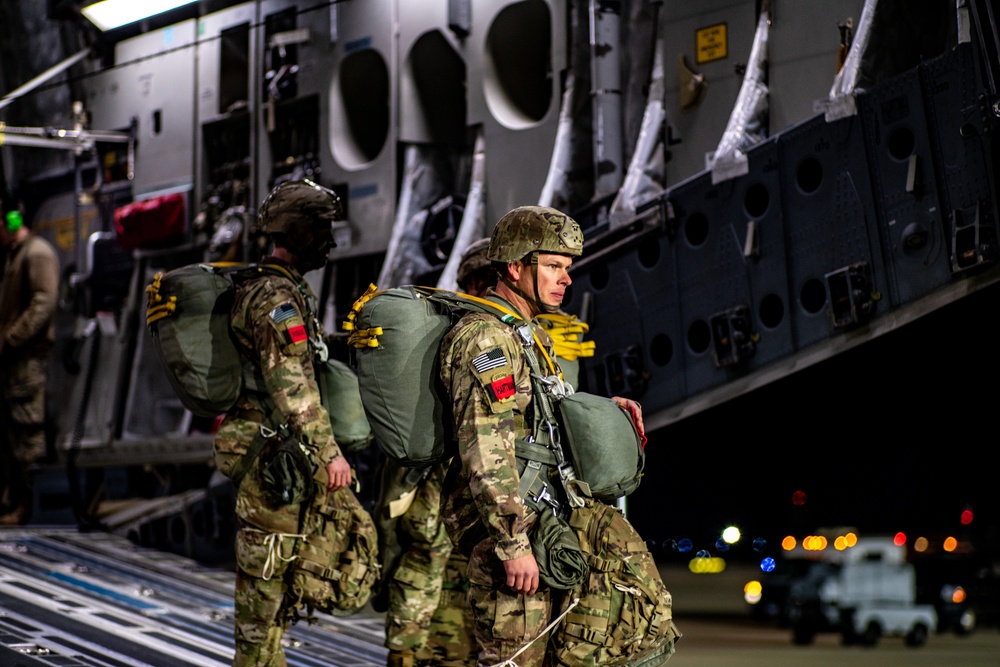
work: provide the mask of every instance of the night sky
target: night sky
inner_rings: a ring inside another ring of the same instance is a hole
[[[863,534],[892,534],[901,529],[911,535],[964,537],[1000,556],[997,535],[1000,514],[996,488],[1000,354],[995,336],[1000,288],[994,285],[882,337],[756,391],[649,434],[645,480],[629,500],[629,515],[641,535],[659,545],[684,536],[693,539],[695,549],[710,548],[723,527],[734,522],[747,538],[761,536],[773,540],[790,533],[800,537],[825,526],[854,526]],[[959,520],[963,508],[972,507],[975,521],[965,528]],[[806,492],[806,504],[794,507],[791,496],[797,489]]]

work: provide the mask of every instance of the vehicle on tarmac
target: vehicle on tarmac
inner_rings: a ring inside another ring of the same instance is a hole
[[[859,644],[874,646],[884,636],[903,637],[908,646],[921,647],[938,628],[938,615],[933,605],[916,603],[916,570],[905,558],[905,547],[894,545],[890,539],[866,539],[842,553],[843,558],[814,562],[806,576],[793,582],[790,588],[788,613],[795,644],[810,644],[819,632],[841,632],[845,644]]]

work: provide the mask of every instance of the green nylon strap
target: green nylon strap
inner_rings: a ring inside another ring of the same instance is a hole
[[[247,450],[233,469],[230,475],[230,478],[238,489],[241,482],[260,453],[264,445],[270,438],[265,436],[258,427],[254,438],[248,446]],[[271,423],[279,423],[283,416],[278,409],[277,406],[272,404],[270,414],[267,420]],[[278,430],[285,428],[283,425]]]

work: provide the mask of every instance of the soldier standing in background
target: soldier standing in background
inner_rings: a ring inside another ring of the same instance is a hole
[[[378,530],[383,581],[378,610],[386,610],[387,667],[441,666],[457,667],[475,664],[477,651],[473,630],[471,609],[468,604],[467,557],[455,550],[440,520],[441,484],[448,462],[421,469],[408,469],[386,458],[382,471],[378,501],[373,513]],[[467,248],[458,267],[456,280],[461,291],[481,298],[496,282],[496,273],[486,255],[489,238],[474,242]]]
[[[335,192],[303,179],[287,182],[274,188],[260,208],[257,230],[268,235],[274,243],[273,254],[263,262],[278,267],[284,275],[263,274],[239,285],[232,310],[231,327],[240,349],[259,373],[260,386],[257,390],[247,389],[226,416],[215,439],[215,458],[220,471],[241,480],[235,505],[240,527],[235,542],[238,566],[235,597],[235,666],[284,666],[285,660],[281,640],[296,611],[296,602],[289,597],[289,563],[295,560],[305,525],[315,522],[316,509],[338,494],[348,495],[340,501],[358,503],[348,487],[352,479],[352,469],[335,442],[329,416],[321,401],[314,362],[325,348],[315,312],[316,298],[302,274],[322,267],[333,244],[331,224],[341,217],[341,204]],[[286,453],[315,472],[315,478],[277,464],[290,459],[275,454],[288,440],[267,437],[255,456],[252,450],[262,435],[273,435],[285,425],[295,443]]]
[[[0,439],[0,456],[2,460],[2,496],[0,524],[24,524],[30,517],[32,486],[30,466],[44,459],[47,453],[45,430],[45,394],[49,358],[54,342],[54,320],[58,299],[59,263],[55,249],[48,241],[34,234],[24,225],[21,211],[14,209],[6,213],[0,228],[0,242],[7,252],[6,264],[0,289]]]

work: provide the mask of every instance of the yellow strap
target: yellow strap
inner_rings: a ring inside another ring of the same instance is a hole
[[[560,313],[544,313],[538,315],[535,319],[540,322],[553,341],[553,347],[555,354],[559,357],[570,361],[574,361],[581,357],[590,357],[594,355],[595,341],[583,341],[582,334],[589,332],[589,325],[577,319],[575,315]]]
[[[451,292],[437,288],[423,287],[421,289],[432,291],[455,294],[463,299],[467,299],[504,314],[516,321],[524,322],[524,318],[518,314],[495,302],[468,294],[456,292]],[[532,336],[536,346],[540,351],[545,360],[551,374],[556,375],[555,366],[545,348],[541,343],[532,327]]]
[[[356,322],[362,308],[369,300],[379,293],[377,286],[371,283],[365,293],[355,301],[347,318],[342,324],[342,330],[352,332],[348,338],[348,343],[356,348],[375,348],[379,346],[377,336],[382,335],[382,327],[375,327],[367,329],[356,329]]]

